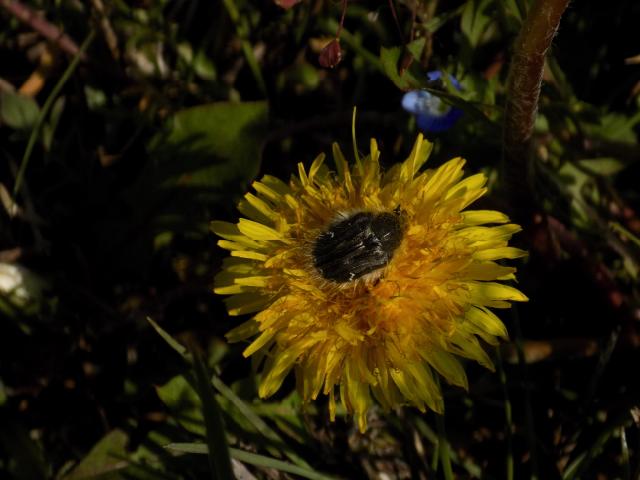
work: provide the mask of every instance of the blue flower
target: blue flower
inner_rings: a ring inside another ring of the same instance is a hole
[[[407,111],[415,116],[419,129],[425,132],[441,132],[447,130],[453,126],[461,116],[463,112],[459,109],[451,106],[444,102],[438,97],[425,90],[415,90],[406,93],[403,97],[402,102],[402,107]],[[441,81],[443,73],[438,70],[426,73],[430,82],[434,82]],[[447,76],[455,88],[460,91],[462,88],[459,82],[451,75]]]

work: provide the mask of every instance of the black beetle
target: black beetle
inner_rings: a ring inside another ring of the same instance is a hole
[[[344,283],[358,279],[387,265],[392,258],[395,251],[401,243],[403,235],[403,221],[400,209],[396,208],[392,213],[359,212],[345,217],[331,224],[328,229],[319,235],[315,241],[312,252],[314,265],[324,279],[335,282]]]

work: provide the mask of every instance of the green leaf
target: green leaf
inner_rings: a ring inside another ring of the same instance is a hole
[[[155,136],[148,147],[155,162],[155,176],[164,182],[165,186],[179,184],[183,186],[217,187],[234,180],[247,181],[256,176],[260,162],[262,143],[266,132],[267,114],[267,104],[263,102],[248,102],[244,103],[222,102],[197,106],[179,111],[169,118],[162,132]]]
[[[406,50],[412,55],[415,60],[419,60],[425,47],[426,39],[423,37],[415,40],[411,42],[406,45]]]
[[[38,104],[33,98],[24,96],[18,93],[12,92],[0,92],[0,121],[10,127],[17,130],[27,130],[33,128],[37,121],[40,110]]]
[[[583,159],[578,161],[578,165],[588,171],[596,175],[607,176],[615,175],[625,169],[627,165],[623,161],[618,158],[608,157],[597,157],[599,158]]]
[[[198,51],[195,56],[193,60],[193,67],[196,74],[202,79],[211,81],[215,80],[217,76],[217,72],[215,66],[209,57],[202,51]]]
[[[441,27],[454,18],[459,15],[463,12],[466,4],[463,4],[458,7],[449,11],[441,13],[438,15],[431,18],[424,23],[424,28],[431,33],[437,32]]]
[[[427,77],[417,61],[412,62],[409,68],[403,72],[399,71],[400,62],[404,51],[403,47],[383,48],[382,46],[380,54],[380,60],[383,71],[387,76],[396,86],[402,90],[408,90],[420,88],[426,84]],[[418,39],[407,46],[407,50],[411,53],[418,50],[420,44],[415,44],[422,39]]]
[[[491,32],[491,26],[494,21],[496,8],[494,4],[494,0],[471,0],[466,3],[461,18],[461,28],[463,32],[467,37],[471,46],[475,47],[487,40]]]
[[[117,429],[110,432],[102,438],[69,474],[63,477],[66,480],[75,480],[95,478],[124,479],[125,477],[116,473],[129,465],[129,463],[122,458],[126,456],[126,446],[128,442],[128,437],[126,433],[121,430]]]
[[[632,116],[628,116],[618,113],[608,113],[602,116],[600,120],[600,125],[588,127],[589,133],[604,139],[625,143],[634,144],[637,142],[637,137],[634,131],[634,127],[640,122],[640,111]]]
[[[183,376],[176,376],[164,385],[156,388],[158,395],[162,401],[169,409],[176,420],[187,430],[197,435],[204,436],[206,432],[202,410],[202,406],[200,398],[198,394]]]
[[[169,118],[162,129],[148,145],[151,160],[126,195],[136,222],[140,224],[150,224],[153,235],[169,231],[202,238],[209,235],[208,226],[212,213],[212,206],[233,193],[246,188],[246,184],[257,175],[261,160],[262,148],[267,126],[267,104],[263,102],[252,102],[242,103],[222,102],[197,106],[179,111]]]
[[[308,464],[291,449],[274,430],[270,428],[264,420],[246,403],[240,398],[226,385],[216,376],[213,376],[211,380],[214,387],[243,414],[246,419],[252,424],[254,428],[275,445],[292,461],[297,464],[304,467],[309,467]]]
[[[237,449],[230,448],[231,457],[239,461],[257,466],[276,469],[285,472],[291,473],[314,480],[330,480],[334,478],[315,471],[309,468],[300,467],[283,461]],[[166,448],[179,452],[198,454],[208,454],[208,449],[206,444],[198,443],[173,443],[166,446]]]

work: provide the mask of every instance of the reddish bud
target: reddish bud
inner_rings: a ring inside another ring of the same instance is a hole
[[[334,68],[342,59],[342,52],[338,37],[324,47],[320,53],[319,58],[319,62],[322,67],[329,68]]]

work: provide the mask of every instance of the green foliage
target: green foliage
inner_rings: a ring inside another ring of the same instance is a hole
[[[0,120],[9,127],[18,130],[25,130],[33,128],[37,120],[39,112],[39,107],[37,103],[33,98],[24,96],[13,92],[2,92],[0,95]]]
[[[116,429],[106,434],[73,469],[63,477],[66,480],[77,480],[95,478],[124,479],[128,477],[117,472],[123,468],[123,459],[126,455],[126,446],[129,440],[128,435],[123,431]]]

